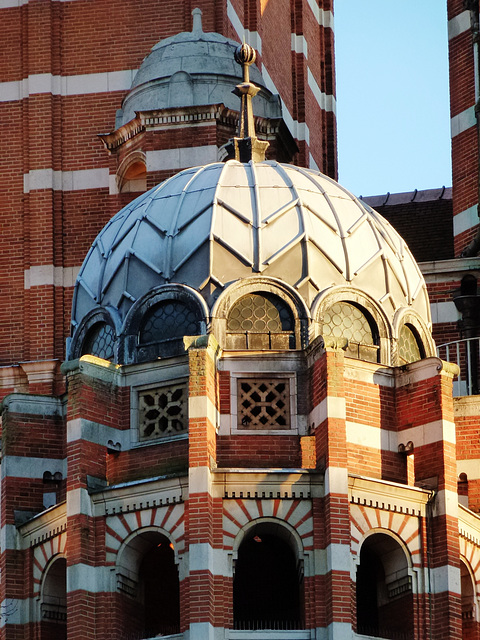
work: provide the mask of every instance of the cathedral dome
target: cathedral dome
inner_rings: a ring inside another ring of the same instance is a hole
[[[135,117],[135,112],[180,107],[185,107],[212,104],[223,104],[228,108],[238,111],[238,99],[233,96],[232,88],[242,80],[242,70],[233,58],[238,43],[217,33],[206,33],[202,30],[200,9],[194,9],[193,14],[193,32],[183,32],[162,40],[152,47],[151,51],[144,59],[133,81],[131,89],[125,98],[117,119],[117,126],[125,124]],[[250,70],[251,79],[260,89],[253,108],[255,115],[271,118],[281,117],[281,108],[278,96],[274,96],[266,87],[260,72],[253,64]]]
[[[195,292],[205,307],[205,317],[215,315],[216,302],[232,284],[241,281],[270,280],[282,283],[304,306],[304,316],[313,321],[326,292],[338,292],[333,302],[347,299],[358,305],[362,299],[369,300],[384,324],[393,327],[400,311],[407,312],[429,331],[430,325],[429,301],[423,276],[404,241],[385,219],[333,180],[315,171],[271,161],[242,163],[231,160],[182,171],[136,199],[111,219],[95,240],[79,272],[74,291],[72,323],[75,332],[85,317],[99,309],[107,310],[118,335],[122,333],[132,306],[157,287],[176,284]]]

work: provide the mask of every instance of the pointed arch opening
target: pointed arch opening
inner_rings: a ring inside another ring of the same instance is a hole
[[[413,599],[412,583],[408,568],[408,561],[404,550],[396,540],[387,534],[376,533],[366,538],[360,550],[360,563],[357,569],[356,580],[356,611],[357,633],[370,636],[393,640],[406,640],[414,636]]]

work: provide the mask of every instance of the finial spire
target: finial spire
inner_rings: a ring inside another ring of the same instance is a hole
[[[203,33],[202,18],[202,13],[201,9],[197,7],[197,8],[193,9],[192,14],[193,18],[192,33]]]
[[[242,66],[243,74],[243,82],[237,86],[232,92],[241,98],[241,107],[238,131],[238,136],[232,140],[235,154],[235,159],[241,162],[248,162],[252,160],[255,162],[265,160],[265,153],[270,143],[265,141],[261,141],[256,137],[252,105],[252,98],[257,94],[260,89],[250,82],[249,73],[249,66],[254,63],[256,58],[256,53],[254,49],[244,42],[243,44],[238,46],[235,52],[235,61]]]

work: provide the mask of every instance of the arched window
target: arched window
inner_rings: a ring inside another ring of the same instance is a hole
[[[370,636],[394,640],[413,637],[414,630],[413,619],[413,600],[411,579],[408,573],[407,559],[402,548],[396,540],[385,534],[377,533],[368,537],[362,545],[360,555],[360,563],[357,570],[356,581],[356,609],[357,633]]]
[[[346,354],[351,357],[372,362],[377,362],[378,358],[378,348],[379,338],[377,329],[374,321],[370,314],[364,309],[350,302],[341,301],[333,304],[323,313],[323,328],[322,333],[323,337],[344,338],[348,340],[348,345]]]
[[[145,162],[141,159],[137,159],[130,163],[119,180],[120,190],[121,193],[142,192],[147,190],[147,176]]]
[[[398,350],[399,364],[405,364],[417,361],[425,357],[424,350],[418,337],[418,333],[412,325],[406,324],[401,327],[398,344]]]
[[[201,318],[197,309],[181,300],[175,299],[165,299],[151,307],[145,314],[140,326],[139,337],[139,352],[142,360],[154,357],[175,355],[183,351],[183,337],[190,335],[199,335],[201,331]],[[147,357],[142,356],[143,352]]]
[[[233,602],[234,628],[247,630],[264,629],[284,630],[304,628],[302,606],[303,576],[299,576],[296,554],[286,539],[278,534],[278,526],[273,527],[268,523],[262,523],[251,528],[238,549],[238,557],[236,561],[233,588]]]
[[[180,629],[180,602],[178,568],[176,564],[173,545],[167,537],[156,531],[147,531],[134,537],[124,550],[122,564],[117,574],[117,588],[121,595],[119,612],[125,637],[148,638],[179,633]]]
[[[66,619],[66,561],[64,557],[59,557],[51,563],[46,572],[42,586],[41,609],[42,622],[41,623],[41,634],[42,640],[65,640],[67,636]]]
[[[105,322],[97,322],[89,329],[81,347],[81,355],[93,355],[108,360],[113,360],[114,356],[115,332],[111,325]]]
[[[279,349],[295,349],[295,321],[291,310],[285,301],[269,292],[257,292],[243,296],[230,309],[227,320],[227,349],[251,349],[256,350]]]

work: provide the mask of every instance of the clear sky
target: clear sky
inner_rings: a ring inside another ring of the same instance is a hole
[[[357,195],[373,195],[451,186],[450,134],[446,0],[335,0],[335,25],[339,182]]]

